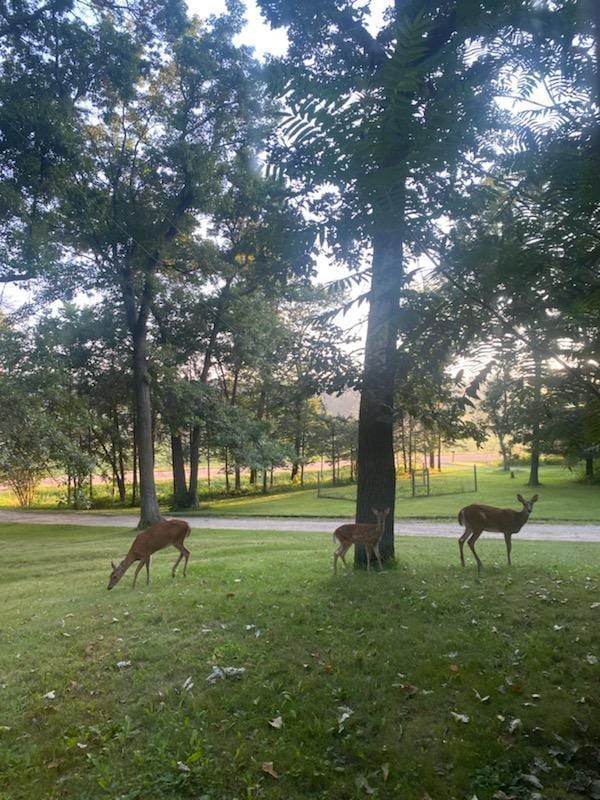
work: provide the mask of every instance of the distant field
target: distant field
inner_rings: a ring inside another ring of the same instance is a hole
[[[182,514],[216,515],[220,516],[351,517],[354,513],[356,486],[348,485],[325,489],[326,497],[318,497],[316,488],[304,489],[297,488],[292,491],[208,501],[202,501],[198,511],[187,510]],[[529,471],[525,467],[514,469],[515,479],[498,468],[479,464],[477,468],[478,491],[410,498],[410,483],[405,479],[399,481],[396,508],[396,518],[454,519],[462,506],[475,502],[517,508],[516,493],[530,496],[535,492],[526,486]],[[542,486],[534,491],[541,497],[531,519],[548,521],[600,522],[600,485],[588,485],[577,481],[572,473],[560,466],[542,466],[540,473]],[[472,470],[446,468],[439,477],[432,473],[432,491],[452,491],[461,486],[466,489],[472,488]],[[57,511],[56,494],[44,489],[34,508]],[[138,509],[104,504],[99,507],[105,512],[138,514]],[[159,487],[164,512],[171,514],[166,499],[170,490],[170,482],[163,482]],[[0,508],[15,508],[14,498],[6,492],[0,494]]]
[[[575,481],[571,473],[561,467],[544,466],[540,472],[542,486],[534,490],[527,488],[528,471],[524,468],[515,470],[515,478],[497,468],[478,466],[478,492],[426,497],[408,498],[403,486],[396,503],[396,518],[455,518],[461,507],[474,502],[481,502],[493,505],[519,507],[515,494],[520,493],[529,497],[535,492],[541,497],[534,509],[532,519],[550,521],[558,520],[575,521],[600,521],[600,485],[591,486]],[[327,495],[336,494],[342,499],[318,498],[315,490],[294,493],[250,498],[234,498],[203,505],[198,513],[205,514],[251,516],[297,516],[336,517],[353,516],[354,510],[355,487],[347,486],[336,489],[327,488]]]
[[[532,790],[551,800],[590,798],[600,775],[597,751],[600,734],[598,619],[598,545],[520,542],[518,566],[506,569],[502,541],[486,541],[487,569],[479,582],[473,568],[457,567],[455,541],[398,539],[399,566],[382,574],[331,575],[331,538],[315,534],[194,531],[189,542],[192,555],[187,579],[169,577],[176,551],[161,552],[153,560],[151,585],[131,591],[131,573],[110,593],[106,591],[110,559],[124,553],[132,537],[114,529],[13,525],[0,527],[0,799],[5,800],[232,800],[238,798],[281,800],[358,800],[369,796],[383,800],[532,799]],[[206,682],[214,666],[244,668],[242,678]]]

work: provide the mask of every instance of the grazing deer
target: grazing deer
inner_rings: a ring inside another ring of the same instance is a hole
[[[461,563],[464,568],[465,564],[463,552],[464,543],[466,540],[477,562],[478,572],[481,570],[482,564],[475,550],[475,544],[483,531],[503,533],[506,543],[508,563],[511,566],[511,537],[522,529],[531,514],[534,503],[539,499],[537,493],[528,502],[518,493],[517,498],[524,507],[519,511],[478,504],[473,504],[463,508],[458,514],[458,523],[465,526],[465,532],[459,539],[459,544]]]
[[[376,524],[363,523],[351,524],[345,524],[337,528],[333,535],[334,544],[338,540],[340,544],[334,554],[334,574],[337,574],[337,558],[341,558],[347,571],[349,570],[345,557],[346,553],[353,544],[364,544],[367,558],[367,570],[370,570],[370,562],[371,552],[375,553],[381,571],[382,565],[379,549],[379,543],[384,531],[385,520],[391,509],[378,510],[372,507],[372,512],[377,520]]]
[[[175,577],[175,571],[181,560],[185,558],[183,573],[186,577],[187,564],[191,552],[182,544],[191,531],[190,526],[184,520],[164,520],[151,526],[136,536],[127,554],[121,563],[117,566],[111,561],[112,571],[107,589],[112,589],[119,581],[127,570],[135,561],[139,561],[133,580],[133,587],[135,587],[138,574],[145,564],[148,586],[150,559],[152,554],[170,545],[179,550],[180,554],[172,570],[172,576]]]

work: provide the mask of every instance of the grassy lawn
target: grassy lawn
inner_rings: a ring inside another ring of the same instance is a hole
[[[396,505],[396,518],[455,518],[460,508],[474,502],[517,508],[516,494],[521,493],[529,497],[535,492],[527,487],[528,471],[524,468],[515,471],[515,479],[500,469],[488,467],[478,467],[478,492],[414,498],[408,499],[400,493]],[[327,489],[327,495],[338,495],[339,499],[319,498],[315,490],[250,498],[234,498],[217,501],[202,507],[198,514],[253,516],[284,516],[351,517],[354,513],[355,487],[345,486],[338,489]],[[557,520],[598,522],[600,518],[600,486],[578,483],[568,471],[561,467],[545,466],[540,471],[541,487],[535,490],[540,498],[531,519],[548,521]]]
[[[571,800],[598,796],[600,773],[600,646],[597,635],[599,615],[598,545],[517,542],[511,572],[504,564],[504,543],[488,539],[479,547],[487,570],[479,582],[473,566],[461,570],[455,541],[398,539],[399,566],[380,575],[331,576],[332,543],[327,535],[194,531],[189,541],[192,556],[188,578],[170,579],[175,549],[155,556],[151,586],[130,590],[131,574],[110,593],[106,591],[110,560],[126,552],[132,534],[112,529],[8,525],[0,527],[0,794],[1,800],[128,800],[268,798],[274,800],[380,798],[407,800],[500,800],[507,797]],[[214,665],[244,667],[244,676],[206,683]]]

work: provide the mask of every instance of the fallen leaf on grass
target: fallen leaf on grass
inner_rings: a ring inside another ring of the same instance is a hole
[[[478,691],[477,690],[473,690],[475,694],[477,699],[482,703],[486,703],[490,701],[490,696],[488,695],[482,697]]]
[[[52,690],[43,695],[43,699],[54,700],[56,697],[56,690]]]
[[[185,763],[181,761],[177,761],[177,766],[178,770],[184,773],[190,773],[191,771],[190,767]]]
[[[341,713],[337,720],[338,726],[338,733],[342,733],[345,728],[344,723],[351,717],[354,712],[350,707],[346,706],[340,706],[339,710]]]
[[[279,779],[279,775],[274,768],[273,762],[263,762],[261,767],[262,771],[269,775],[275,779]]]
[[[460,667],[459,666],[455,664],[451,664],[449,667],[449,670],[454,673],[458,673],[460,671]]]
[[[522,723],[520,719],[516,718],[509,722],[508,729],[510,734],[514,734],[516,731],[522,727]]]
[[[117,668],[122,669],[132,666],[132,662],[129,660],[125,661],[120,661],[116,663]]]
[[[281,729],[283,726],[283,720],[281,716],[278,716],[269,721],[269,725],[274,728],[277,729]]]
[[[231,598],[235,597],[235,592],[227,592],[226,595],[227,598]]]
[[[364,789],[368,795],[374,795],[375,789],[370,786],[365,776],[360,776],[355,779],[356,788],[360,789]]]
[[[381,767],[383,778],[384,783],[388,781],[390,768],[388,763],[384,763]]]
[[[228,678],[241,678],[245,672],[245,668],[227,667],[222,668],[216,665],[212,667],[212,672],[207,676],[206,681],[211,684],[215,684],[217,680]]]
[[[588,654],[586,657],[587,664],[594,665],[598,664],[598,657],[594,655]]]
[[[188,676],[182,685],[182,689],[190,692],[194,685],[191,676]]]
[[[529,784],[535,788],[540,790],[543,789],[543,785],[539,779],[535,775],[529,774],[524,774],[521,776],[523,781]]]
[[[470,720],[469,716],[465,714],[459,713],[453,711],[451,712],[450,712],[453,718],[458,722],[464,723],[465,724],[469,722]]]

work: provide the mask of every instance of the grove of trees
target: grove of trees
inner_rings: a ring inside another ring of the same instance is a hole
[[[582,463],[589,481],[600,452],[600,287],[599,279],[600,19],[595,0],[394,0],[376,26],[367,4],[336,0],[257,0],[267,23],[288,33],[288,53],[259,62],[250,48],[236,43],[245,21],[242,0],[228,0],[226,12],[199,20],[178,0],[91,1],[21,0],[0,7],[0,283],[28,288],[30,301],[0,318],[0,475],[28,505],[39,480],[52,469],[68,476],[68,502],[86,504],[93,473],[106,472],[124,504],[129,470],[142,527],[160,519],[154,470],[157,446],[170,452],[174,504],[182,508],[199,504],[199,462],[209,454],[225,463],[228,488],[240,491],[242,469],[266,491],[274,468],[288,466],[292,481],[302,480],[304,463],[325,453],[334,470],[342,452],[357,480],[356,521],[371,522],[373,507],[390,507],[380,551],[392,559],[396,466],[413,467],[412,438],[418,431],[432,465],[442,447],[463,437],[479,442],[494,434],[507,470],[516,446],[530,453],[530,485],[538,485],[540,457],[560,453],[571,466]],[[360,389],[359,427],[324,412],[319,397],[351,387]],[[369,302],[363,355],[357,360],[339,312]],[[339,279],[322,286],[314,280],[320,252],[340,269]]]

